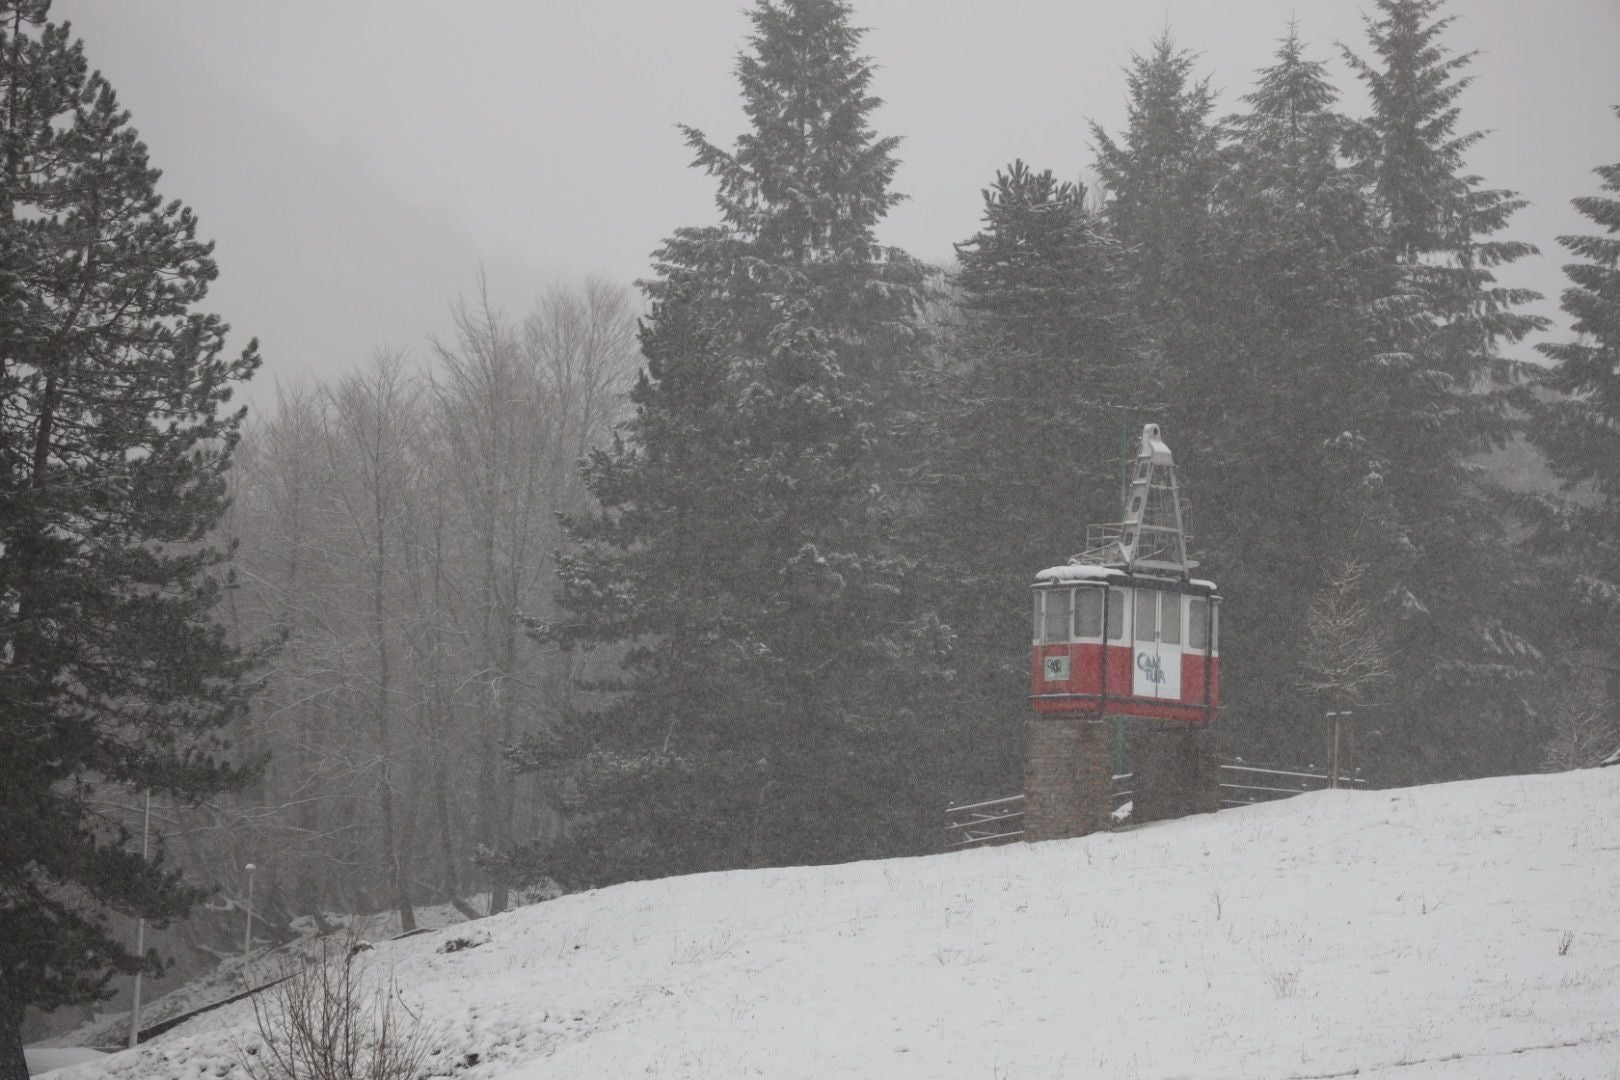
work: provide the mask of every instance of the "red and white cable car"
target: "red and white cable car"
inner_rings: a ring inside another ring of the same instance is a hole
[[[1189,576],[1196,564],[1188,559],[1172,455],[1155,424],[1145,425],[1125,501],[1123,522],[1088,527],[1086,549],[1065,564],[1040,571],[1034,586],[1031,702],[1037,712],[1211,723],[1219,709],[1219,598],[1214,583]]]

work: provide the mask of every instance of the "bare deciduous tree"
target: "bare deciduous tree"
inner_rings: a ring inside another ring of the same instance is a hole
[[[1394,676],[1392,635],[1363,596],[1362,583],[1367,568],[1353,557],[1338,561],[1307,611],[1298,686],[1324,703],[1333,719],[1330,754],[1333,782],[1336,787],[1346,751],[1352,767],[1356,759],[1354,727],[1348,732],[1349,748],[1342,746],[1341,731],[1346,714],[1372,703]]]
[[[1586,650],[1580,652],[1562,667],[1553,685],[1557,687],[1547,708],[1552,734],[1545,745],[1543,768],[1547,771],[1559,771],[1596,766],[1620,747],[1620,709],[1607,695],[1604,675],[1608,673],[1600,650]]]
[[[473,858],[480,847],[499,852],[520,836],[563,828],[555,777],[514,779],[502,753],[518,732],[555,715],[575,692],[568,667],[580,659],[541,650],[523,632],[524,618],[550,618],[559,515],[586,505],[577,460],[611,436],[638,353],[628,290],[599,281],[548,290],[522,320],[507,319],[480,293],[457,308],[457,336],[434,346],[428,370],[413,370],[399,353],[380,352],[354,373],[306,388],[284,389],[246,436],[232,480],[234,503],[225,536],[240,545],[241,586],[231,597],[233,626],[245,641],[272,634],[283,641],[262,694],[238,734],[238,746],[270,755],[261,783],[241,797],[198,807],[166,826],[183,856],[232,894],[248,861],[259,867],[255,906],[265,921],[392,907],[408,930],[421,902],[450,901],[469,914]],[[506,886],[493,871],[492,908],[507,905]]]
[[[1349,707],[1369,705],[1393,676],[1391,636],[1360,592],[1366,566],[1354,559],[1345,559],[1336,566],[1323,589],[1317,594],[1306,616],[1305,637],[1298,684],[1301,689],[1335,705]]]
[[[389,878],[389,891],[405,932],[416,928],[409,892],[409,852],[402,851],[396,819],[394,711],[398,708],[393,677],[392,624],[389,588],[395,557],[392,544],[400,530],[407,493],[413,485],[420,465],[415,449],[421,431],[419,389],[405,371],[399,353],[378,352],[369,367],[348,376],[328,391],[331,407],[325,445],[332,456],[333,490],[364,571],[368,633],[374,658],[371,716],[376,743],[376,784],[381,832],[381,849]],[[407,815],[414,820],[415,798],[408,801]]]
[[[414,1080],[425,1073],[434,1045],[431,1030],[404,1010],[396,983],[369,979],[363,963],[364,945],[352,934],[327,936],[319,957],[310,962],[291,961],[282,981],[269,990],[251,997],[259,1042],[238,1048],[237,1059],[251,1080]]]
[[[578,457],[608,433],[635,355],[633,325],[624,289],[593,280],[579,290],[552,289],[520,326],[514,326],[492,305],[481,278],[478,297],[455,308],[456,340],[436,345],[438,366],[433,385],[438,430],[445,450],[446,483],[460,493],[466,550],[463,627],[478,656],[469,679],[478,685],[478,841],[493,858],[491,911],[503,910],[510,899],[501,860],[511,849],[517,790],[501,754],[516,738],[519,713],[530,719],[557,707],[548,694],[566,693],[567,681],[536,670],[521,631],[523,617],[543,616],[551,605],[552,556],[561,542],[557,514],[581,508],[585,496],[577,474]]]

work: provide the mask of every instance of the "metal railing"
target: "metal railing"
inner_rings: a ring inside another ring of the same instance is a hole
[[[951,849],[1011,842],[1023,836],[1025,795],[1019,794],[1001,798],[946,807],[946,848]],[[1121,811],[1131,797],[1130,781],[1132,773],[1111,776],[1113,813],[1116,820],[1122,820]]]
[[[946,848],[954,848],[1003,843],[1020,838],[1024,831],[1023,826],[1025,795],[1020,794],[968,804],[948,806],[946,810]]]
[[[1334,787],[1332,775],[1313,771],[1314,766],[1299,768],[1247,763],[1238,758],[1220,764],[1220,790],[1222,807],[1250,805]],[[946,807],[945,833],[947,850],[1007,843],[1023,838],[1025,794]],[[1112,775],[1113,819],[1118,823],[1129,820],[1133,773]],[[1368,781],[1357,773],[1339,776],[1337,786],[1346,788],[1365,787]]]
[[[1336,785],[1331,774],[1307,771],[1315,767],[1307,765],[1304,769],[1262,764],[1248,764],[1239,759],[1221,763],[1221,799],[1223,806],[1246,805],[1289,797],[1310,791],[1325,790],[1335,786],[1349,788],[1366,786],[1367,781],[1356,772],[1350,775],[1340,774]]]
[[[1074,558],[1076,562],[1091,565],[1105,565],[1117,562],[1121,555],[1119,545],[1123,535],[1124,523],[1107,523],[1105,524],[1091,524],[1086,527],[1085,549]]]
[[[1124,540],[1127,522],[1088,524],[1084,549],[1070,560],[1083,565],[1118,565],[1122,556],[1120,544]],[[1179,555],[1180,546],[1163,538],[1172,535],[1178,537],[1189,550],[1194,540],[1190,533],[1158,526],[1136,526],[1139,537],[1137,559],[1156,559],[1173,554]]]

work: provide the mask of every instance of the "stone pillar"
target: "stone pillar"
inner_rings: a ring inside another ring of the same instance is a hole
[[[1188,729],[1187,735],[1194,761],[1189,813],[1213,813],[1221,810],[1220,734],[1209,726]]]
[[[1131,822],[1138,823],[1216,811],[1220,808],[1218,742],[1216,733],[1208,727],[1197,728],[1182,724],[1143,722],[1131,737],[1133,773],[1131,785],[1133,806]]]
[[[1078,836],[1110,827],[1112,758],[1111,726],[1079,716],[1038,714],[1025,719],[1024,742],[1025,841],[1034,841]]]

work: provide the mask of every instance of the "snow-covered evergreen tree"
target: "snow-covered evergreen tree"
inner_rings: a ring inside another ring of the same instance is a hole
[[[1127,72],[1127,129],[1117,140],[1094,122],[1090,128],[1097,152],[1096,167],[1103,185],[1104,215],[1116,240],[1128,246],[1136,306],[1149,333],[1168,351],[1175,353],[1199,322],[1209,290],[1189,287],[1209,271],[1210,262],[1210,203],[1219,168],[1219,129],[1210,121],[1215,101],[1207,79],[1193,79],[1195,55],[1178,47],[1167,31],[1154,40],[1148,55],[1135,55]]]
[[[1227,680],[1229,741],[1246,751],[1305,756],[1317,751],[1319,731],[1301,719],[1316,710],[1298,692],[1308,608],[1345,560],[1366,559],[1387,513],[1377,448],[1368,438],[1368,425],[1389,402],[1379,390],[1369,309],[1392,277],[1377,258],[1378,235],[1368,199],[1339,153],[1349,122],[1334,110],[1337,94],[1320,62],[1308,59],[1297,26],[1290,25],[1270,66],[1260,71],[1242,112],[1226,119],[1222,177],[1215,188],[1213,233],[1223,269],[1202,355],[1188,358],[1166,374],[1201,453],[1183,459],[1196,506],[1193,523],[1212,574],[1236,603],[1222,634],[1225,662],[1244,677]]]
[[[1491,382],[1508,371],[1497,346],[1519,340],[1538,320],[1515,310],[1530,294],[1497,285],[1492,268],[1527,252],[1527,246],[1493,238],[1519,201],[1464,172],[1464,153],[1479,136],[1459,134],[1460,59],[1446,52],[1433,1],[1385,0],[1368,26],[1375,60],[1350,62],[1372,91],[1373,116],[1358,125],[1335,112],[1335,90],[1292,26],[1236,116],[1212,125],[1207,87],[1191,79],[1192,58],[1163,39],[1131,68],[1131,127],[1117,142],[1096,131],[1110,226],[1127,249],[1134,303],[1166,407],[1163,423],[1178,452],[1198,555],[1231,597],[1242,597],[1222,635],[1227,666],[1228,737],[1241,746],[1309,752],[1319,735],[1298,689],[1304,614],[1339,564],[1365,564],[1360,587],[1371,610],[1395,630],[1400,668],[1386,712],[1366,719],[1365,759],[1390,777],[1430,778],[1532,763],[1534,750],[1510,684],[1526,676],[1534,651],[1508,614],[1521,582],[1507,559],[1502,506],[1475,479],[1468,459],[1511,433],[1508,397]]]
[[[1086,523],[1117,518],[1121,456],[1145,419],[1139,398],[1145,370],[1130,328],[1120,251],[1085,205],[1084,190],[1015,160],[985,192],[982,224],[975,236],[957,246],[963,319],[954,367],[941,374],[931,413],[925,534],[930,538],[932,582],[940,612],[956,633],[955,676],[930,710],[939,725],[949,798],[964,799],[1017,788],[1020,732],[1028,686],[1028,586],[1036,571],[1063,561],[1084,545]]]
[[[1598,228],[1597,232],[1559,237],[1559,242],[1578,260],[1564,267],[1570,283],[1561,296],[1562,310],[1571,317],[1572,340],[1537,346],[1555,365],[1538,380],[1553,396],[1534,405],[1530,437],[1540,447],[1564,491],[1575,496],[1559,500],[1534,539],[1540,551],[1555,558],[1556,594],[1564,602],[1571,636],[1584,655],[1611,658],[1620,655],[1620,162],[1596,167],[1602,194],[1574,198],[1573,205]],[[1590,707],[1613,727],[1620,711],[1620,673],[1600,661],[1582,673],[1586,679],[1606,676],[1608,696]]]
[[[617,446],[590,459],[586,478],[602,512],[571,523],[580,548],[563,561],[561,601],[572,615],[551,632],[567,647],[616,646],[626,650],[616,703],[529,743],[531,758],[588,749],[582,804],[599,824],[570,857],[575,876],[596,880],[781,861],[824,861],[915,849],[930,821],[910,791],[914,716],[906,710],[907,690],[931,670],[944,631],[919,611],[912,565],[895,544],[897,505],[876,474],[883,435],[873,412],[921,349],[912,318],[921,296],[922,269],[904,253],[879,246],[873,230],[899,197],[890,190],[896,142],[870,128],[872,64],[857,51],[861,34],[842,0],[760,0],[749,13],[754,31],[736,66],[750,127],[729,152],[687,127],[696,164],[716,179],[720,224],[679,230],[658,252],[642,346],[648,364],[631,397],[637,411]]]
[[[1226,738],[1239,749],[1281,754],[1308,752],[1297,669],[1302,620],[1351,509],[1358,445],[1336,437],[1356,426],[1347,414],[1375,404],[1358,396],[1358,361],[1367,358],[1365,300],[1376,293],[1375,232],[1355,177],[1344,169],[1338,153],[1347,123],[1331,109],[1336,95],[1320,63],[1306,59],[1298,34],[1291,28],[1239,115],[1214,123],[1208,85],[1192,79],[1193,57],[1162,36],[1131,71],[1131,126],[1118,142],[1096,133],[1109,225],[1123,246],[1136,319],[1160,408],[1153,415],[1176,450],[1196,557],[1234,602],[1222,635],[1223,662],[1236,676],[1225,681]]]
[[[44,0],[7,0],[0,8],[0,259],[0,777],[0,1075],[12,1076],[20,1058],[15,1026],[21,1005],[51,1006],[97,998],[114,972],[158,971],[156,957],[136,957],[107,929],[108,910],[160,921],[180,916],[201,894],[158,860],[142,860],[138,841],[101,801],[108,791],[141,789],[185,803],[233,788],[243,775],[220,756],[222,727],[244,709],[254,657],[230,643],[212,615],[226,587],[226,553],[207,539],[227,503],[224,476],[242,415],[222,413],[234,384],[259,363],[253,345],[236,358],[224,355],[225,325],[196,311],[217,268],[189,210],[156,194],[157,172],[106,80],[92,73],[66,25],[51,24]]]
[[[1546,322],[1519,309],[1537,294],[1498,283],[1494,270],[1535,250],[1531,244],[1495,238],[1524,200],[1467,171],[1466,153],[1484,134],[1462,129],[1460,98],[1471,79],[1462,73],[1474,55],[1453,53],[1442,40],[1453,18],[1439,16],[1445,0],[1379,0],[1366,20],[1370,58],[1344,50],[1346,60],[1369,91],[1373,112],[1354,130],[1348,147],[1365,176],[1382,227],[1384,259],[1398,276],[1376,309],[1388,404],[1370,435],[1389,465],[1392,537],[1406,552],[1389,585],[1398,610],[1396,706],[1390,711],[1382,753],[1392,778],[1428,779],[1523,767],[1537,751],[1516,686],[1532,672],[1535,653],[1515,612],[1515,596],[1533,585],[1509,557],[1502,501],[1468,465],[1472,455],[1501,445],[1513,432],[1511,365],[1499,351]]]
[[[1102,216],[1111,239],[1121,247],[1119,267],[1126,284],[1142,395],[1165,406],[1148,418],[1160,423],[1182,462],[1208,461],[1217,449],[1210,441],[1209,421],[1216,416],[1202,396],[1209,383],[1222,378],[1213,342],[1223,316],[1230,308],[1223,293],[1233,279],[1218,247],[1214,203],[1217,180],[1221,174],[1221,128],[1211,118],[1215,102],[1207,80],[1193,78],[1195,55],[1178,47],[1167,32],[1155,39],[1148,54],[1134,56],[1127,72],[1127,129],[1116,138],[1092,123],[1097,171],[1102,182]]]

